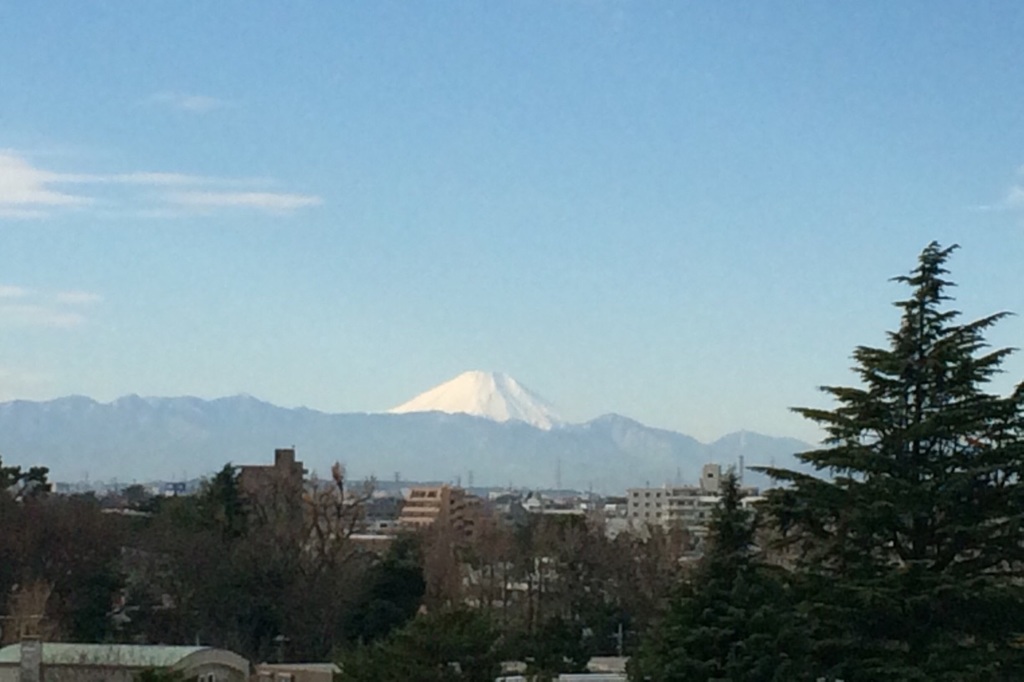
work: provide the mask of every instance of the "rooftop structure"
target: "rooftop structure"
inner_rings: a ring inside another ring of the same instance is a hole
[[[0,648],[0,682],[83,682],[100,679],[112,682],[132,682],[143,670],[168,670],[181,673],[183,677],[205,682],[243,682],[249,678],[249,663],[243,658],[227,650],[198,646],[161,646],[110,644],[43,643],[33,639],[25,639],[21,643]]]

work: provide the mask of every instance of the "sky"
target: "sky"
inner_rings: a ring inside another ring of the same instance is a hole
[[[505,371],[579,421],[611,411],[708,440],[739,429],[816,440],[820,433],[788,408],[830,405],[817,386],[855,383],[850,355],[857,344],[880,345],[899,319],[890,303],[906,293],[888,278],[908,271],[930,240],[962,246],[950,263],[959,308],[969,318],[1004,309],[1024,314],[1024,4],[1017,2],[646,2],[589,0],[404,2],[16,2],[0,0],[0,401],[83,394],[106,402],[125,394],[216,397],[244,392],[274,403],[337,412],[386,410],[468,369]],[[1024,322],[1013,316],[988,336],[994,345],[1024,345]],[[995,388],[1003,392],[1024,378],[1024,359],[1013,357]]]

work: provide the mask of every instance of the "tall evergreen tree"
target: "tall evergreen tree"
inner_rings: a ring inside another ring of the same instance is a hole
[[[197,498],[198,510],[204,523],[218,530],[225,541],[235,540],[245,535],[248,530],[249,520],[249,504],[239,482],[239,469],[227,462],[213,478],[205,483]]]
[[[889,333],[887,348],[857,347],[854,356],[860,387],[823,387],[838,405],[833,409],[800,408],[795,411],[825,428],[824,448],[799,455],[823,476],[773,469],[768,473],[787,484],[769,494],[769,510],[783,538],[783,547],[806,580],[808,610],[816,624],[814,657],[844,680],[1024,680],[1024,650],[1019,639],[1024,629],[1024,590],[1022,586],[1024,496],[1021,427],[1022,389],[1004,397],[985,391],[1011,349],[989,350],[983,334],[1006,314],[999,313],[961,324],[958,312],[949,308],[946,262],[955,248],[930,244],[921,254],[915,270],[895,280],[912,288],[910,297],[895,304],[903,312],[899,330]]]
[[[339,663],[342,671],[338,678],[353,682],[490,682],[501,674],[501,662],[504,657],[500,635],[487,615],[479,611],[458,608],[441,610],[420,615],[386,637],[369,644],[363,644],[342,653]]]
[[[755,518],[741,504],[742,495],[735,475],[731,472],[722,479],[722,498],[714,513],[709,529],[709,547],[693,579],[681,585],[664,619],[649,632],[630,664],[630,679],[657,682],[786,682],[804,679],[800,667],[803,636],[798,615],[789,605],[788,589],[780,571],[761,562],[754,551]]]

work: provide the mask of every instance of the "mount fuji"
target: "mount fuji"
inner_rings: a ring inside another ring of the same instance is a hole
[[[548,430],[564,422],[548,402],[535,393],[524,387],[513,378],[500,372],[468,371],[417,396],[405,403],[388,411],[393,414],[401,414],[423,412],[440,412],[450,414],[465,414],[485,418],[497,422],[520,421],[543,430]]]

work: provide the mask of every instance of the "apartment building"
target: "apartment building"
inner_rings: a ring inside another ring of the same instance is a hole
[[[433,526],[436,523],[448,524],[452,529],[468,538],[473,536],[480,512],[481,500],[458,486],[444,485],[435,486],[418,486],[409,489],[398,518],[398,525],[407,529],[417,530]]]
[[[626,518],[635,529],[649,525],[686,528],[698,535],[705,534],[714,508],[720,500],[722,470],[719,464],[705,464],[702,468],[700,483],[695,486],[666,486],[655,488],[631,488],[627,490],[626,505]],[[759,499],[759,489],[745,486],[742,490],[744,496],[743,503],[746,507]]]
[[[280,448],[275,450],[274,464],[270,465],[243,465],[238,467],[238,480],[240,488],[250,495],[258,496],[284,492],[294,495],[301,495],[306,471],[301,461],[297,461],[294,448]]]

